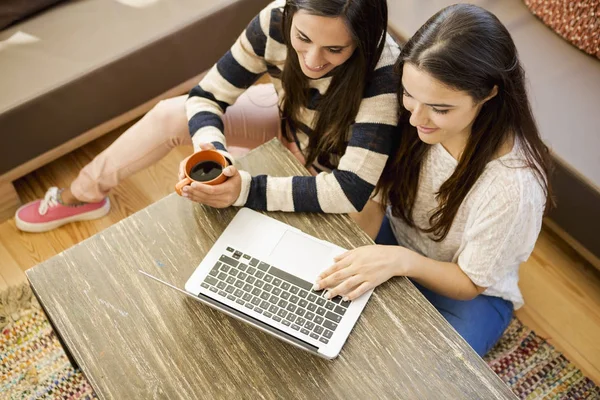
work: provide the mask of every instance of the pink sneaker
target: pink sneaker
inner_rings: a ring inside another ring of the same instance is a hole
[[[104,216],[110,211],[110,203],[108,197],[99,202],[70,206],[60,204],[59,200],[59,189],[56,187],[51,187],[46,193],[44,199],[31,202],[20,207],[15,214],[15,219],[17,228],[26,232],[45,232],[59,227],[70,222],[96,219]]]

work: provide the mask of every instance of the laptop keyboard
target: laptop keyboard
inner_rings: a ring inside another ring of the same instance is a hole
[[[293,329],[308,337],[326,344],[328,343],[350,304],[350,301],[342,301],[340,296],[328,300],[323,297],[324,291],[312,291],[313,284],[232,248],[228,247],[219,260],[206,277],[201,286],[277,322]]]

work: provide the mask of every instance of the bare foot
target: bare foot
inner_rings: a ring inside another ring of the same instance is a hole
[[[70,205],[81,204],[82,202],[75,197],[74,196],[71,192],[69,188],[65,189],[61,192],[61,199],[64,205]]]

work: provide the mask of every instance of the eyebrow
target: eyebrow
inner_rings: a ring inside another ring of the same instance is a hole
[[[425,103],[427,106],[434,107],[452,108],[456,107],[455,105],[443,104],[435,104]],[[411,97],[413,96],[407,91],[404,84],[402,82],[402,87],[405,92]]]
[[[349,47],[349,45],[342,46],[338,45],[334,45],[330,46],[324,46],[322,47],[331,48],[336,48],[343,49]],[[294,28],[302,35],[309,40],[311,39],[304,33],[299,29],[296,27]]]

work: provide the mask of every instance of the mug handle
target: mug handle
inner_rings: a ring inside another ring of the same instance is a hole
[[[175,189],[178,195],[182,196],[182,191],[183,187],[191,184],[192,182],[192,180],[190,178],[186,177],[184,179],[179,182],[175,185]]]

